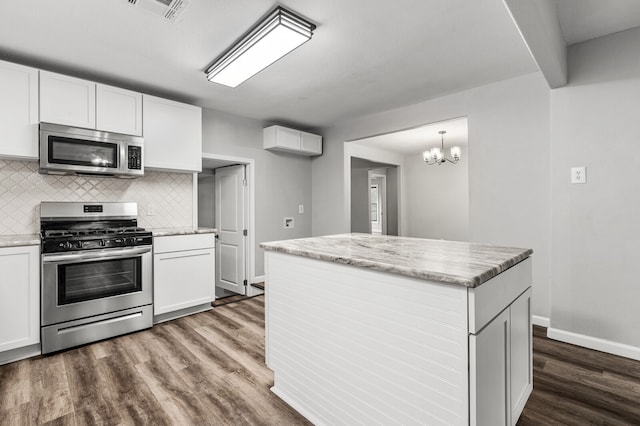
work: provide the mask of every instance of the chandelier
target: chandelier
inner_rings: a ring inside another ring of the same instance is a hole
[[[461,156],[461,148],[458,146],[454,146],[450,149],[451,159],[446,157],[444,153],[444,136],[446,133],[446,131],[442,130],[438,132],[441,136],[441,147],[434,147],[422,153],[424,162],[425,162],[429,165],[437,164],[440,165],[447,161],[454,164],[458,162]]]

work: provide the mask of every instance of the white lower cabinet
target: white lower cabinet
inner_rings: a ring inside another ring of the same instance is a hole
[[[470,395],[471,425],[485,426],[515,425],[532,390],[532,330],[530,306],[531,300],[531,289],[529,288],[496,317],[475,334],[470,334],[469,339],[470,371]]]
[[[154,237],[154,316],[164,315],[179,311],[185,313],[186,309],[212,303],[215,297],[215,258],[214,253],[215,241],[214,234],[196,234],[190,235]]]
[[[0,352],[7,351],[39,343],[40,339],[40,318],[39,311],[40,305],[39,246],[0,247],[0,271],[2,271],[2,279],[0,279]]]

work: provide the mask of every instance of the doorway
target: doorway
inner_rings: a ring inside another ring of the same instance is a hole
[[[380,163],[356,157],[351,157],[351,232],[368,233],[382,235],[398,235],[398,194],[399,190],[398,179],[398,169],[396,165]]]
[[[387,235],[387,227],[386,184],[386,173],[382,174],[378,171],[371,170],[369,173],[369,186],[370,190],[369,194],[370,210],[371,215],[370,220],[370,233],[377,235]]]
[[[469,241],[469,159],[468,126],[467,117],[458,117],[442,121],[353,140],[346,142],[344,152],[346,217],[351,220],[351,232],[369,232],[369,223],[361,223],[363,201],[358,201],[359,186],[364,178],[353,169],[360,166],[372,168],[377,163],[390,170],[384,163],[397,166],[400,198],[398,205],[400,229],[395,234],[391,227],[391,210],[387,210],[388,234],[422,238]],[[424,154],[432,152],[432,148],[438,148],[447,160],[437,163]],[[390,189],[396,187],[387,173],[387,198],[392,196]],[[369,161],[368,165],[354,163],[355,159]],[[455,147],[457,161],[451,150]],[[370,228],[375,232],[376,228],[373,223]],[[371,187],[367,187],[368,195]]]
[[[214,192],[215,196],[214,221],[218,230],[216,237],[216,256],[215,281],[216,289],[222,289],[245,296],[247,286],[245,257],[246,251],[246,241],[247,231],[245,226],[246,220],[245,210],[246,202],[246,165],[234,165],[219,168],[214,170]]]
[[[203,154],[203,171],[197,174],[197,226],[216,228],[216,265],[215,292],[216,298],[238,295],[256,296],[264,291],[250,285],[256,282],[255,271],[255,219],[254,160],[243,158],[210,154]]]

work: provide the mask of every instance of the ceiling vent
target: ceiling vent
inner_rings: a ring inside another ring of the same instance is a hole
[[[175,22],[182,14],[189,4],[189,0],[127,0],[130,4],[138,7],[157,16],[160,16],[171,22]]]

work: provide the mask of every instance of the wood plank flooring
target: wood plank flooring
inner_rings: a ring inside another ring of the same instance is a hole
[[[264,296],[216,307],[211,311],[160,324],[148,330],[88,345],[50,356],[34,358],[0,366],[0,425],[34,425],[38,424],[75,425],[97,424],[112,425],[308,425],[308,421],[268,390],[273,384],[273,375],[264,363]]]
[[[218,306],[213,310],[157,325],[152,329],[81,347],[46,357],[39,357],[0,366],[0,425],[79,425],[94,424],[117,425],[309,425],[305,419],[269,391],[273,383],[273,374],[264,364],[264,295]],[[640,425],[640,362],[602,353],[546,339],[546,329],[534,327],[534,391],[519,421],[518,426],[541,425]]]

